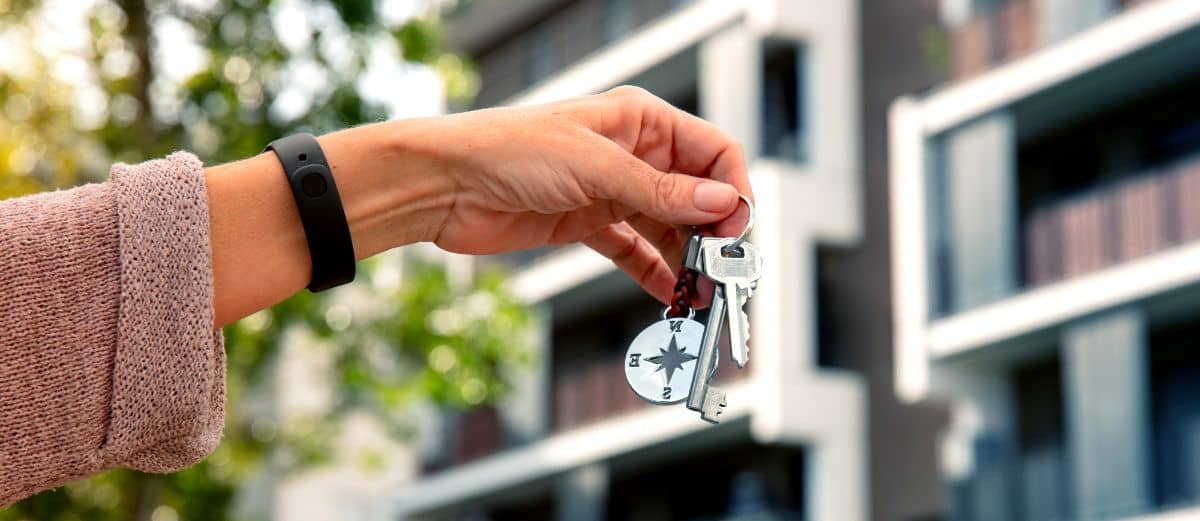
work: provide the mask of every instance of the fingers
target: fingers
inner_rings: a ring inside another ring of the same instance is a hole
[[[666,305],[671,301],[675,279],[675,274],[655,248],[626,222],[611,224],[583,241],[585,245],[610,259],[623,271],[655,298]]]
[[[687,227],[672,226],[640,214],[635,214],[627,217],[626,222],[649,243],[656,248],[666,263],[673,268],[680,267],[685,240],[689,233]]]
[[[738,203],[737,190],[729,184],[677,173],[664,173],[625,151],[617,144],[598,138],[597,152],[590,160],[595,166],[578,170],[587,191],[597,198],[615,200],[641,213],[665,223],[694,225],[713,223],[726,218],[734,212]]]
[[[714,125],[698,117],[672,107],[669,112],[670,118],[664,124],[672,126],[674,152],[670,169],[691,175],[707,177],[734,185],[739,192],[752,198],[753,192],[750,184],[742,146],[726,133]]]
[[[675,107],[641,88],[620,86],[600,96],[610,103],[597,104],[596,108],[610,114],[617,113],[620,117],[603,119],[595,130],[619,143],[628,151],[642,158],[660,171],[673,171],[718,180],[734,185],[738,191],[752,197],[752,190],[747,173],[742,146],[729,135],[715,125]],[[618,111],[613,110],[612,103],[616,103]]]
[[[667,225],[638,213],[627,218],[626,222],[638,233],[657,249],[660,255],[671,269],[673,274],[677,274],[682,261],[683,250],[690,231],[685,228]],[[714,286],[708,279],[701,277],[697,283],[697,290],[692,296],[690,305],[697,309],[704,309],[711,300]]]
[[[660,172],[676,172],[699,178],[706,178],[730,184],[740,193],[753,200],[753,192],[746,167],[743,148],[738,142],[715,125],[679,109],[642,89],[633,87],[619,87],[600,96],[608,102],[599,104],[606,114],[619,114],[618,118],[608,117],[600,118],[597,130]],[[743,208],[716,221],[714,231],[719,235],[735,235],[740,232],[748,217],[748,212]],[[612,103],[617,103],[617,110],[612,110]]]
[[[753,201],[753,191],[750,184],[742,146],[713,124],[680,110],[670,109],[674,151],[671,170],[722,181],[733,185],[741,195],[745,195]],[[748,220],[749,210],[739,202],[734,213],[713,224],[713,233],[719,236],[734,236],[740,233]]]

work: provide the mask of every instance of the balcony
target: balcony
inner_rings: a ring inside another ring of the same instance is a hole
[[[1034,287],[1085,274],[1143,257],[1168,248],[1200,238],[1200,176],[1200,158],[1192,158],[1161,170],[1137,175],[1114,185],[1095,189],[1033,210],[1025,220],[1022,229],[1024,258],[1023,282],[1026,287]]]
[[[607,519],[663,519],[743,521],[797,521],[816,517],[805,514],[810,500],[802,491],[812,475],[806,470],[813,460],[805,449],[737,444],[707,449],[700,458],[692,454],[665,455],[665,464],[653,465],[632,463],[614,472],[609,487],[606,515]]]
[[[497,408],[487,407],[455,415],[452,420],[458,433],[448,439],[442,457],[428,470],[437,470],[477,460],[518,446],[536,443],[549,437],[655,407],[643,402],[629,387],[624,374],[624,356],[629,342],[651,322],[658,319],[662,306],[619,272],[614,272],[564,293],[547,303],[554,320],[549,332],[548,350],[538,362],[547,365],[546,388],[537,392],[545,396],[538,423],[544,426],[533,439],[516,435],[509,428]],[[714,379],[724,382],[741,381],[749,375],[750,369],[740,370],[723,355]],[[695,318],[703,323],[707,313],[702,311]],[[727,338],[722,338],[722,346],[727,345]]]
[[[1148,51],[1112,63],[1113,70],[1090,74],[938,134],[931,142],[936,165],[927,172],[931,214],[932,314],[937,318],[951,316],[1010,298],[1028,290],[1124,264],[1196,238],[1191,232],[1188,175],[1200,157],[1200,103],[1192,93],[1195,80],[1200,79],[1200,64],[1180,62],[1169,77],[1151,78],[1123,70],[1150,61]],[[1179,46],[1200,35],[1193,31],[1156,49],[1155,59],[1174,58]],[[1118,89],[1112,75],[1120,71],[1123,78],[1144,77],[1135,90]]]
[[[502,37],[500,41],[474,56],[483,87],[475,101],[476,108],[496,105],[591,54],[659,19],[664,15],[685,4],[689,0],[576,0],[564,4],[551,12],[531,21],[522,29]]]
[[[897,393],[906,400],[921,400],[951,384],[941,369],[953,361],[991,355],[1007,361],[1028,354],[1029,343],[1057,332],[1065,323],[1131,303],[1143,302],[1193,286],[1200,278],[1200,243],[1192,240],[1190,208],[1179,203],[1187,194],[1192,158],[1200,149],[1194,130],[1200,111],[1186,87],[1200,74],[1200,56],[1193,51],[1200,38],[1200,4],[1187,0],[1152,0],[1124,3],[1079,32],[1047,46],[1040,35],[1029,51],[1006,47],[1019,38],[977,37],[987,71],[919,97],[903,98],[892,105],[890,133],[891,206]],[[996,17],[1019,6],[1007,3],[979,15]],[[1040,25],[1043,15],[1022,15]]]
[[[595,498],[609,519],[703,519],[733,521],[797,521],[813,517],[805,513],[812,500],[804,492],[811,475],[807,448],[757,445],[744,439],[725,444],[704,446],[704,458],[697,458],[691,450],[670,449],[637,461],[629,460],[617,464],[594,466],[600,472],[592,476],[604,481],[602,497]],[[569,517],[562,507],[578,499],[558,494],[555,485],[571,478],[559,476],[554,480],[519,485],[519,491],[471,504],[468,508],[487,519],[533,521]],[[468,516],[459,505],[451,505],[448,509],[425,513],[430,519],[460,519]],[[673,443],[685,446],[689,441],[676,439]]]
[[[1038,11],[1039,3],[1035,0],[1000,0],[992,2],[978,2],[990,5],[973,13],[961,22],[948,29],[947,44],[953,54],[949,58],[949,72],[952,80],[962,80],[976,76],[994,67],[1028,55],[1051,42],[1063,39],[1130,8],[1158,0],[1121,0],[1106,9],[1088,8],[1091,6],[1075,6],[1075,10],[1046,15]]]
[[[1015,425],[996,425],[976,437],[970,447],[973,463],[970,473],[952,480],[950,521],[972,521],[986,519],[1073,519],[1068,452],[1063,416],[1062,368],[1057,358],[1018,365],[1002,377],[1008,390],[1003,399],[1013,407]]]
[[[1064,341],[1049,340],[1044,346],[1053,354],[986,370],[984,376],[1004,382],[1001,386],[976,388],[969,396],[978,403],[1005,404],[1007,414],[990,408],[989,425],[972,440],[972,469],[952,480],[952,521],[984,519],[1195,519],[1200,501],[1200,404],[1194,399],[1200,386],[1200,359],[1193,342],[1200,330],[1200,316],[1195,311],[1167,318],[1147,307],[1147,330],[1133,337],[1131,349],[1144,356],[1144,364],[1119,363],[1107,366],[1126,377],[1104,369],[1107,364],[1095,365],[1094,345],[1088,345],[1089,360],[1074,359]],[[1122,403],[1091,393],[1079,393],[1078,382],[1083,379],[1112,386],[1134,374],[1132,381],[1145,382],[1145,399]],[[1097,479],[1085,469],[1108,468],[1125,468],[1130,478],[1110,495],[1096,495]],[[1100,429],[1105,420],[1078,413],[1078,409],[1105,410],[1104,416],[1126,419],[1136,426],[1134,438],[1107,438],[1113,431]],[[1144,472],[1117,465],[1125,448],[1144,445]],[[1099,437],[1117,443],[1111,450],[1096,451],[1093,444]],[[1090,457],[1092,465],[1079,465]]]
[[[508,438],[498,411],[494,406],[486,406],[458,414],[455,418],[456,428],[452,429],[449,436],[445,439],[444,455],[441,460],[425,467],[422,471],[429,473],[478,460],[504,449],[508,444]]]
[[[651,406],[635,395],[630,389],[624,374],[623,355],[619,353],[610,353],[567,365],[561,372],[556,370],[553,404],[553,428],[557,431],[563,431],[601,421]],[[726,382],[744,379],[749,371],[739,369],[723,358],[713,379],[717,382]]]
[[[974,14],[956,27],[950,29],[949,38],[952,50],[951,75],[954,79],[965,79],[986,71],[992,67],[1031,53],[1038,47],[1036,8],[1033,0],[1008,0],[993,8]]]

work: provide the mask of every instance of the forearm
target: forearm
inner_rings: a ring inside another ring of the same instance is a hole
[[[282,167],[273,153],[266,153],[244,160],[207,169],[205,174],[208,193],[213,263],[215,327],[220,327],[277,303],[306,287],[311,277],[311,263],[303,227]],[[356,258],[362,259],[403,244],[432,240],[452,201],[454,181],[442,171],[427,126],[416,120],[378,124],[345,130],[318,138],[336,181],[351,232]]]
[[[194,155],[181,153],[135,165],[116,164],[107,183],[0,202],[0,378],[0,396],[4,397],[5,414],[0,415],[0,507],[44,488],[120,466],[161,473],[186,467],[210,452],[220,438],[224,397],[224,352],[219,332],[213,330],[209,227],[202,165]]]

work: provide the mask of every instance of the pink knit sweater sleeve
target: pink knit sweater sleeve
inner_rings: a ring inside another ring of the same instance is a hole
[[[213,293],[208,211],[202,164],[192,154],[176,153],[165,159],[113,167],[109,182],[0,202],[0,507],[37,492],[115,467],[126,467],[152,472],[176,471],[200,460],[217,446],[223,426],[224,354],[221,333],[213,328]]]

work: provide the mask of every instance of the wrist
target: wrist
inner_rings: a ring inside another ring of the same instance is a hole
[[[362,259],[401,245],[434,240],[452,205],[456,186],[452,178],[439,169],[435,149],[424,144],[431,138],[414,131],[417,121],[396,121],[353,128],[325,135],[318,138],[337,183],[353,239],[357,258]]]

